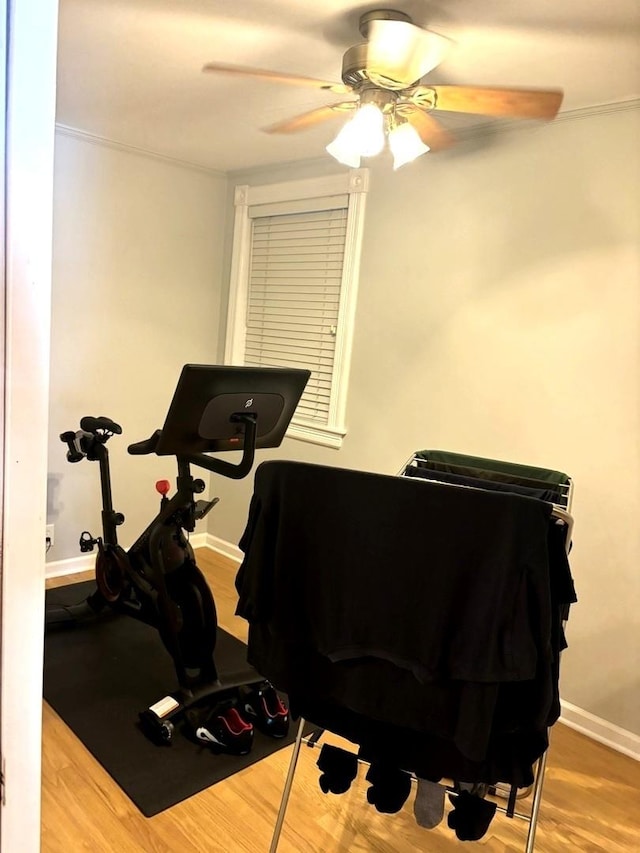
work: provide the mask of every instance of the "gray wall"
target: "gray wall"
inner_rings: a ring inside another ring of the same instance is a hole
[[[211,362],[216,360],[224,230],[226,177],[143,156],[59,132],[56,136],[54,203],[54,247],[51,361],[48,523],[55,523],[55,543],[48,555],[49,562],[78,556],[78,535],[86,528],[97,534],[100,528],[100,499],[98,469],[95,463],[68,464],[58,434],[77,427],[83,414],[106,415],[121,423],[125,434],[110,441],[115,508],[125,513],[127,521],[121,532],[121,542],[128,546],[158,510],[154,482],[163,476],[175,482],[175,462],[171,458],[131,457],[126,453],[127,444],[147,437],[162,424],[182,365],[187,362]]]
[[[452,152],[424,157],[394,174],[385,157],[372,161],[347,415],[349,431],[340,452],[288,439],[279,450],[261,453],[259,458],[286,458],[395,473],[414,449],[436,447],[566,470],[575,480],[575,542],[571,560],[580,598],[570,621],[570,647],[563,660],[563,695],[566,701],[640,735],[640,565],[639,350],[640,121],[637,109],[578,117],[467,142]],[[251,477],[243,482],[216,481],[215,490],[223,499],[209,523],[210,532],[236,545],[243,528],[251,491]],[[226,266],[228,272],[233,186],[308,176],[338,169],[328,159],[309,164],[234,174],[229,185]]]

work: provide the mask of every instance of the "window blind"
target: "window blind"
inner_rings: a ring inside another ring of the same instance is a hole
[[[296,411],[296,419],[328,425],[346,235],[347,207],[253,217],[246,324],[245,364],[257,366],[307,367],[311,372],[310,379]]]

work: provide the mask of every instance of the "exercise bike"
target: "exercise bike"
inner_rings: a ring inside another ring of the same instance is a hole
[[[147,736],[157,744],[171,744],[178,715],[185,714],[197,738],[241,755],[250,750],[254,727],[236,711],[237,699],[242,692],[244,708],[267,733],[283,737],[288,727],[288,712],[269,684],[248,664],[243,672],[219,673],[214,656],[218,620],[213,595],[196,562],[188,537],[198,520],[204,518],[219,501],[195,499],[205,488],[204,480],[192,477],[191,464],[236,480],[250,473],[256,448],[279,447],[310,374],[302,369],[230,367],[186,364],[183,368],[163,427],[146,439],[128,446],[131,455],[175,455],[178,469],[175,494],[169,498],[170,483],[165,479],[155,483],[161,499],[158,514],[127,551],[118,544],[117,528],[125,522],[124,516],[113,508],[107,441],[123,432],[119,424],[106,417],[82,417],[79,431],[62,432],[60,438],[67,446],[67,461],[77,463],[85,459],[99,462],[102,499],[102,536],[94,537],[85,530],[78,540],[82,553],[98,549],[95,570],[96,589],[83,603],[47,610],[46,627],[75,624],[95,618],[108,609],[137,619],[156,628],[174,663],[179,687],[140,712],[139,723]],[[236,465],[208,454],[234,450],[243,452]],[[212,702],[218,710],[212,718],[208,711]]]

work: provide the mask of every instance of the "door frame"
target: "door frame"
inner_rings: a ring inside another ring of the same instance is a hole
[[[2,598],[0,637],[0,738],[4,781],[0,820],[0,848],[6,852],[36,853],[40,848],[41,818],[42,667],[43,663],[45,551],[51,300],[53,178],[58,3],[54,0],[1,0],[8,34],[3,93],[6,122],[4,169],[4,275],[2,279],[4,309],[3,394],[4,407],[1,570]]]

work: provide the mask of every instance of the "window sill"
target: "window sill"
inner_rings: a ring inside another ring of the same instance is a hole
[[[346,430],[325,426],[318,426],[308,423],[292,422],[287,430],[286,437],[337,449],[341,448],[343,439],[346,434]]]

